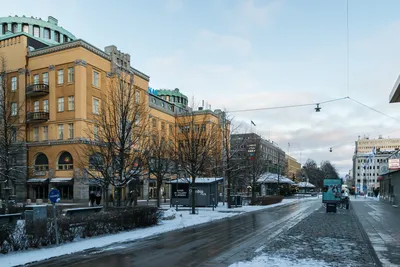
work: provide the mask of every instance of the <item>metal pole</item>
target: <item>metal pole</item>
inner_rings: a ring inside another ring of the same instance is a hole
[[[223,138],[222,146],[223,152],[222,157],[223,155],[223,197],[222,195],[223,202],[223,206],[225,206],[225,173],[226,175],[225,169],[226,161],[225,161],[226,156],[225,149],[225,137],[226,123],[225,116],[226,116],[225,112],[222,113],[223,117],[223,130],[222,134]]]
[[[56,215],[56,206],[54,202],[53,205],[53,219],[55,230],[56,240],[56,244],[59,245],[59,238],[58,227]]]

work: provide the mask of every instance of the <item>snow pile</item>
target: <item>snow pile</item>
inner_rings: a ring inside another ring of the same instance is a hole
[[[177,212],[174,208],[171,208],[163,212],[162,217],[161,219],[164,220],[172,220],[176,218],[178,216],[183,216]]]
[[[307,259],[295,260],[283,257],[275,256],[269,256],[264,254],[249,260],[251,261],[238,262],[231,265],[228,267],[266,267],[264,266],[273,267],[327,267],[332,266],[325,262],[311,259]]]

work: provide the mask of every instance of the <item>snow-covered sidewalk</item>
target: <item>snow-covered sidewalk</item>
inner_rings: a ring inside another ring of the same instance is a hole
[[[301,201],[317,200],[316,196],[299,199],[284,199],[281,203],[265,206],[245,206],[228,210],[226,206],[219,205],[213,212],[211,208],[199,208],[199,214],[195,215],[191,215],[188,209],[176,212],[174,209],[169,209],[164,213],[164,217],[175,215],[175,219],[169,220],[162,220],[160,224],[152,227],[138,229],[111,235],[107,235],[85,239],[61,245],[57,247],[47,247],[40,249],[31,249],[26,251],[14,252],[4,255],[0,255],[0,261],[2,266],[10,266],[23,265],[31,262],[44,260],[50,258],[60,256],[94,248],[98,248],[110,245],[115,243],[128,242],[183,228],[239,215],[240,214],[281,206],[288,205]]]

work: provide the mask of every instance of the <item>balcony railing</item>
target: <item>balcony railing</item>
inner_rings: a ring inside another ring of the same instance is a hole
[[[38,96],[45,95],[49,94],[49,85],[47,84],[39,83],[37,84],[33,84],[27,85],[26,90],[26,95],[31,96]]]
[[[27,115],[27,121],[28,123],[35,122],[43,122],[49,120],[49,112],[47,111],[41,111],[37,112],[28,112]]]

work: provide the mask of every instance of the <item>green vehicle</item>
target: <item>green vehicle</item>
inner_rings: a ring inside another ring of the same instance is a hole
[[[337,207],[338,204],[342,202],[342,180],[340,179],[324,179],[323,189],[322,202],[326,204],[326,212],[332,212],[336,213]]]

